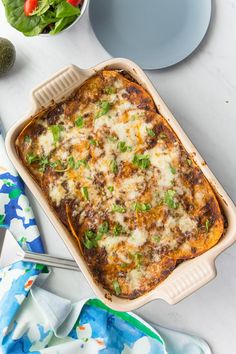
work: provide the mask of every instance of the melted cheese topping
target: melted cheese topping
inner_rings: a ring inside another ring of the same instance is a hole
[[[110,291],[114,291],[113,282],[118,282],[122,296],[137,296],[151,288],[168,274],[168,269],[173,269],[176,259],[192,257],[190,239],[195,240],[203,234],[206,235],[211,221],[209,213],[200,215],[200,211],[210,199],[206,181],[195,182],[198,171],[163,118],[154,111],[154,106],[148,94],[139,86],[124,78],[116,72],[103,72],[103,79],[96,75],[84,85],[76,95],[63,105],[63,110],[56,114],[51,123],[46,116],[41,117],[24,131],[24,135],[32,136],[30,142],[20,144],[23,151],[24,160],[31,172],[40,182],[54,207],[60,208],[70,221],[67,226],[72,228],[73,234],[77,232],[85,258],[95,276],[102,275],[98,280]],[[30,133],[39,128],[43,131],[34,136]],[[52,134],[51,124],[56,131]]]

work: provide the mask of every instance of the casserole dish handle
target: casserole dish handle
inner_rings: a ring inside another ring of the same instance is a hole
[[[152,296],[152,300],[160,298],[164,300],[170,304],[176,304],[184,298],[190,295],[198,289],[203,286],[216,277],[216,269],[215,265],[214,260],[208,258],[206,259],[203,254],[203,259],[200,258],[195,260],[192,260],[192,264],[183,264],[179,266],[177,275],[175,273],[175,279],[172,280],[172,275],[170,275],[168,281],[163,283],[157,290],[153,292]]]
[[[53,76],[32,91],[33,111],[35,112],[40,109],[44,107],[48,107],[51,103],[60,101],[71,93],[74,89],[80,85],[84,79],[84,71],[76,66],[75,65],[71,65],[58,72]]]

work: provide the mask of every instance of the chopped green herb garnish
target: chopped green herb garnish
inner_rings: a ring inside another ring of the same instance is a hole
[[[24,138],[24,141],[27,143],[29,143],[31,140],[30,136],[28,135],[27,134]]]
[[[166,134],[162,132],[162,133],[159,134],[159,137],[162,139],[166,139],[167,138]]]
[[[116,91],[115,87],[106,87],[104,90],[105,93],[110,95],[111,94],[117,93],[116,92]]]
[[[114,142],[116,142],[118,139],[118,137],[114,136],[108,136],[108,140]]]
[[[100,108],[101,108],[99,112],[97,113],[96,118],[98,118],[106,114],[107,114],[110,109],[110,103],[107,101],[102,101],[100,104]]]
[[[116,295],[119,296],[121,292],[120,286],[117,280],[113,281],[113,287]]]
[[[47,165],[49,165],[49,161],[48,157],[44,156],[42,156],[41,158],[40,156],[39,163],[40,166],[39,169],[40,172],[44,172],[46,168]]]
[[[118,150],[121,152],[131,151],[132,149],[132,147],[125,145],[127,144],[123,141],[120,141],[117,145]]]
[[[51,130],[53,137],[54,144],[57,144],[60,140],[61,131],[65,130],[63,129],[65,128],[61,125],[52,125],[48,128]]]
[[[108,186],[107,189],[111,192],[115,191],[114,190],[114,187],[112,186]]]
[[[153,236],[152,238],[155,242],[159,243],[161,239],[160,236]]]
[[[191,159],[188,159],[186,160],[189,166],[193,165],[192,164],[192,163]]]
[[[84,159],[82,159],[77,161],[76,160],[74,168],[77,169],[82,166],[87,166],[87,161]]]
[[[137,116],[139,115],[135,114],[131,116],[131,120],[133,121],[137,119],[139,117]]]
[[[98,142],[94,139],[93,138],[89,139],[89,141],[90,145],[97,146],[98,146]]]
[[[176,174],[176,169],[171,165],[169,165],[170,169],[172,174]]]
[[[147,169],[150,165],[150,159],[148,155],[139,154],[135,154],[132,162],[133,162],[134,165],[142,169]]]
[[[57,164],[60,164],[60,161],[56,161],[54,162],[49,162],[49,166],[53,168],[55,168],[59,165]]]
[[[122,206],[117,204],[113,204],[112,211],[114,212],[125,213],[126,212],[126,208]]]
[[[104,221],[98,228],[98,233],[102,234],[102,235],[107,233],[109,230],[109,223],[106,221]]]
[[[123,228],[121,224],[120,223],[116,223],[114,227],[113,232],[114,236],[118,236],[123,232]]]
[[[147,134],[152,137],[155,137],[156,135],[153,129],[146,128]]]
[[[141,265],[142,257],[143,257],[141,253],[135,253],[134,256],[135,265],[136,267],[140,267]]]
[[[29,152],[26,156],[26,159],[29,164],[31,164],[35,162],[38,162],[39,160],[39,156],[34,154],[32,151],[30,154]]]
[[[125,268],[129,265],[126,263],[122,263],[120,264],[121,268]]]
[[[85,233],[85,235],[84,244],[87,249],[92,249],[92,248],[97,246],[96,233],[91,230],[87,230]]]
[[[68,166],[73,169],[75,168],[75,161],[73,156],[70,156],[68,159]]]
[[[175,202],[174,198],[176,194],[176,191],[172,190],[167,190],[165,193],[164,197],[164,201],[166,205],[170,208],[175,209],[178,207],[178,203]]]
[[[207,233],[209,231],[210,223],[209,219],[207,219],[205,223],[205,228]]]
[[[110,163],[110,167],[111,173],[112,171],[115,175],[118,171],[118,167],[117,162],[116,160],[112,160]]]
[[[81,116],[78,116],[75,122],[75,125],[79,128],[83,128],[84,126],[84,120],[83,116],[79,115]]]
[[[81,192],[84,199],[85,200],[89,201],[87,200],[89,200],[89,196],[87,187],[81,187]]]
[[[145,212],[150,210],[152,206],[151,205],[150,203],[136,203],[138,202],[134,203],[132,206],[132,209],[139,212]]]

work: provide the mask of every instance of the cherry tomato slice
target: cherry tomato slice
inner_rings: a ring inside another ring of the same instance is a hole
[[[37,8],[38,4],[38,0],[26,0],[24,4],[24,12],[26,16],[30,16],[35,9]]]
[[[81,5],[79,4],[83,1],[81,0],[67,0],[67,2],[73,6],[77,7],[79,5]]]

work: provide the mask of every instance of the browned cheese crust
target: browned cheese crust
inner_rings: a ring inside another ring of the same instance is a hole
[[[77,242],[79,249],[96,281],[106,289],[120,297],[135,298],[151,290],[167,277],[181,261],[198,256],[215,245],[224,232],[224,221],[217,199],[210,185],[199,168],[186,151],[176,135],[162,116],[158,113],[151,97],[142,87],[117,71],[104,70],[91,77],[66,100],[39,113],[29,121],[17,138],[16,144],[18,153],[23,163],[40,186],[59,219],[63,222]]]

